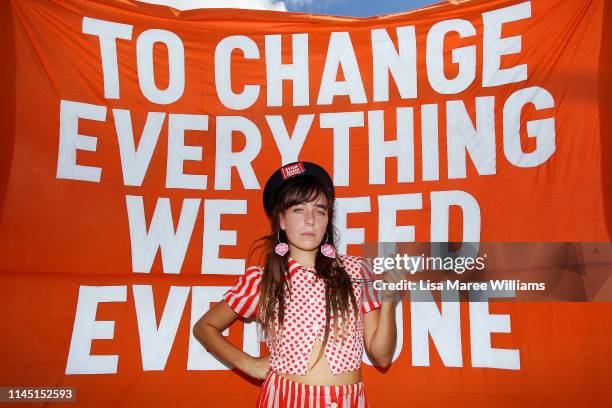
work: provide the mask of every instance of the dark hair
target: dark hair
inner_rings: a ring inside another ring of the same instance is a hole
[[[327,199],[329,221],[326,230],[327,242],[335,246],[336,238],[336,231],[333,223],[335,198],[334,194],[318,177],[306,175],[298,177],[278,192],[275,196],[273,212],[270,218],[271,224],[271,232],[257,241],[263,241],[265,260],[265,266],[260,287],[260,295],[257,319],[265,336],[276,347],[280,335],[273,330],[277,321],[281,333],[284,323],[285,295],[290,292],[290,283],[286,278],[289,253],[281,256],[275,253],[274,248],[278,242],[279,237],[284,242],[288,242],[284,231],[280,229],[280,217],[288,208],[301,203],[313,202],[323,196]],[[334,336],[338,336],[338,323],[342,321],[342,332],[346,331],[346,326],[351,308],[356,317],[358,312],[357,302],[352,289],[352,282],[339,257],[333,259],[325,256],[318,250],[315,260],[315,267],[317,279],[322,279],[325,285],[325,315],[326,319],[324,337],[317,362],[322,356],[330,334],[330,316],[333,316]],[[343,334],[342,339],[347,338]]]

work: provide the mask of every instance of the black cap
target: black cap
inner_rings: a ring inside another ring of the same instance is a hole
[[[318,165],[310,162],[299,161],[287,164],[275,171],[270,177],[266,183],[263,194],[263,202],[266,213],[270,217],[272,213],[277,192],[288,185],[295,180],[307,176],[319,178],[334,196],[335,192],[333,182],[331,178],[325,169]]]

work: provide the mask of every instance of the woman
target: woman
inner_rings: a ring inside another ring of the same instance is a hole
[[[335,196],[333,184],[327,172],[318,165],[307,162],[295,162],[282,167],[271,176],[264,189],[264,206],[271,222],[271,234],[264,238],[267,248],[264,267],[252,266],[223,297],[222,301],[210,309],[194,326],[194,335],[210,352],[252,377],[265,380],[258,401],[258,406],[289,407],[319,406],[346,407],[368,407],[361,376],[361,365],[364,346],[373,361],[384,368],[390,364],[396,340],[394,302],[379,302],[368,283],[372,279],[364,260],[360,258],[335,254],[333,221]],[[250,356],[227,341],[221,333],[239,317],[256,318],[263,333],[271,355],[258,358]]]

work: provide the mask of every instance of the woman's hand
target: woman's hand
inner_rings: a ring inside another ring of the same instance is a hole
[[[387,284],[391,283],[398,284],[405,280],[406,276],[406,272],[402,270],[396,269],[391,269],[384,272],[383,282]],[[396,302],[401,299],[402,290],[390,290],[385,284],[385,289],[379,291],[380,299],[384,302]]]
[[[251,377],[263,380],[267,378],[270,371],[270,364],[269,359],[270,359],[269,355],[261,357],[258,358],[254,357],[250,359],[246,363],[244,367],[243,372]]]

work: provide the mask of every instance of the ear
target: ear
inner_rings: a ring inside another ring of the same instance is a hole
[[[286,226],[284,214],[280,214],[280,218],[279,223],[281,230],[283,230],[283,232],[286,228]]]

